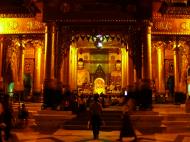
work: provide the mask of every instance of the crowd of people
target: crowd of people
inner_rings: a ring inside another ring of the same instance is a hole
[[[128,136],[132,136],[136,138],[130,119],[130,117],[128,113],[131,108],[133,103],[129,103],[132,101],[126,101],[126,97],[122,96],[107,96],[103,94],[100,95],[96,94],[89,96],[84,95],[78,96],[77,94],[73,93],[68,96],[65,95],[63,100],[63,104],[62,108],[64,111],[71,110],[75,113],[79,113],[85,111],[88,109],[90,113],[89,117],[88,126],[90,128],[92,128],[94,139],[98,139],[99,137],[99,132],[101,127],[104,123],[102,116],[103,111],[101,110],[105,107],[116,105],[121,105],[128,109],[124,109],[122,117],[122,123],[121,132],[119,137],[119,141],[122,141],[122,138]],[[9,102],[9,101],[5,99],[6,100],[0,100],[0,142],[4,142],[10,139],[10,132],[13,127],[15,127],[19,126],[19,128],[23,128],[27,127],[29,114],[27,109],[24,103],[21,103],[18,108],[18,112],[16,116],[12,114],[14,114],[12,107]]]
[[[75,112],[73,113],[78,113],[85,110],[90,107],[91,103],[93,103],[94,97],[94,95],[83,95],[83,94],[79,96],[77,94],[73,93],[69,95],[71,96],[65,96],[59,106],[58,104],[58,109],[63,110],[69,110]],[[104,108],[111,106],[120,106],[124,103],[123,102],[124,97],[122,96],[117,95],[110,96],[112,95],[107,96],[109,95],[100,94],[102,95],[99,95],[99,102],[102,106]]]

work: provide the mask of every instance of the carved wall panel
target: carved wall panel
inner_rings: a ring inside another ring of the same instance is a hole
[[[164,55],[164,71],[165,85],[167,86],[168,77],[170,76],[174,76],[174,50],[178,49],[177,50],[178,58],[179,62],[178,66],[179,70],[178,72],[179,80],[179,85],[180,91],[184,92],[185,94],[186,90],[186,87],[187,71],[190,61],[189,63],[190,56],[189,41],[185,39],[188,39],[189,38],[175,37],[177,38],[171,38],[168,40],[163,40],[153,41],[152,44],[152,50],[153,60],[151,61],[154,61],[155,56],[153,55],[156,51],[159,46],[163,46],[164,50],[163,49]],[[157,72],[155,67],[153,67],[153,75],[154,77],[154,72]],[[155,73],[155,77],[157,76]],[[154,66],[154,62],[153,65]]]
[[[32,74],[30,75],[33,76],[35,63],[34,60],[35,59],[29,58],[25,58],[24,63],[24,73],[28,74]]]

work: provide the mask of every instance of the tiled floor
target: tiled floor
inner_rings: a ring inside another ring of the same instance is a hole
[[[19,142],[112,142],[116,141],[119,135],[119,131],[103,132],[100,133],[100,139],[98,140],[93,140],[92,137],[92,133],[89,129],[89,131],[83,130],[82,131],[78,130],[66,130],[60,129],[55,132],[47,134],[44,134],[43,131],[39,132],[35,132],[26,129],[19,132],[14,132]],[[190,132],[188,133],[180,133],[160,134],[144,135],[140,134],[138,131],[136,132],[138,136],[139,142],[190,142]],[[131,138],[127,138],[123,140],[126,141],[130,141]]]

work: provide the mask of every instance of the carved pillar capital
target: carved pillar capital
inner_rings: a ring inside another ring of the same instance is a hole
[[[162,50],[166,47],[166,43],[162,41],[155,41],[153,42],[152,43],[152,49],[158,51],[158,50]]]

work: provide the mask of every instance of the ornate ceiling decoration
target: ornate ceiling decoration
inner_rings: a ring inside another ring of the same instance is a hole
[[[115,34],[116,35],[112,34],[110,35],[108,34],[104,35],[101,35],[101,39],[102,43],[111,42],[109,41],[114,41],[114,40],[121,43],[121,45],[124,44],[126,46],[127,45],[128,37],[127,35],[123,35]],[[93,35],[83,34],[79,34],[81,35],[76,35],[72,37],[72,42],[85,41],[85,40],[89,42],[94,43],[97,41],[97,35],[98,35],[100,34]]]
[[[152,1],[150,0],[140,0],[142,1],[134,0],[75,0],[44,0],[44,21],[53,21],[51,20],[67,23],[110,23],[108,24],[115,23],[126,23],[131,21],[129,20],[140,19],[138,18],[146,19],[151,17],[151,5]]]
[[[4,0],[6,1],[2,0],[4,1],[0,1],[0,17],[8,17],[6,18],[11,17],[9,18],[18,17],[36,17],[34,16],[38,13],[40,13],[40,11],[32,0]]]
[[[188,0],[164,0],[164,3],[163,1],[159,11],[163,14],[176,15],[190,15],[190,5]]]

